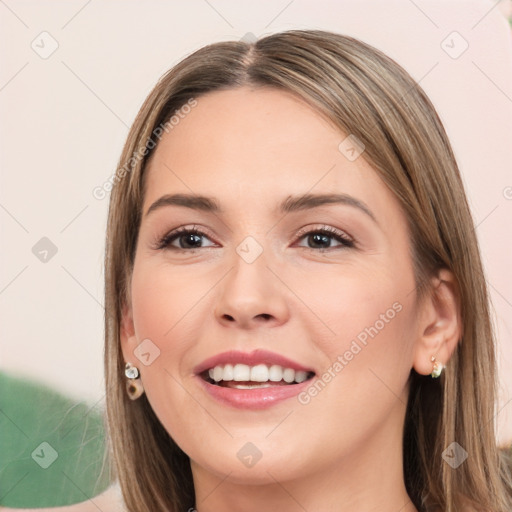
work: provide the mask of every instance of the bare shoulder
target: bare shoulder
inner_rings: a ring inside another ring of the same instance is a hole
[[[29,509],[16,509],[0,506],[0,512],[98,512],[98,510],[105,512],[126,512],[119,489],[115,486],[111,486],[101,494],[84,502],[62,507]]]

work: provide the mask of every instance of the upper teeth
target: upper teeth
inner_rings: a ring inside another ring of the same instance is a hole
[[[300,383],[306,380],[308,376],[308,372],[296,370],[289,368],[285,368],[279,365],[273,365],[269,367],[264,364],[259,364],[255,366],[250,366],[243,364],[227,364],[223,366],[221,365],[216,366],[208,371],[210,378],[216,382],[223,381],[242,381],[265,382],[269,381],[276,382],[283,380],[288,383],[296,382]]]

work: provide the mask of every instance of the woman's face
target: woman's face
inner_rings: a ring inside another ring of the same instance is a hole
[[[352,142],[303,102],[282,90],[245,87],[202,95],[163,136],[148,167],[142,217],[131,284],[131,307],[126,311],[122,344],[124,359],[138,366],[148,400],[167,432],[190,457],[195,475],[204,472],[237,481],[266,482],[287,480],[333,468],[352,467],[350,461],[378,458],[378,447],[396,443],[397,459],[400,455],[408,378],[413,362],[418,330],[415,287],[406,220],[394,197]],[[199,233],[173,235],[177,229],[194,229]]]

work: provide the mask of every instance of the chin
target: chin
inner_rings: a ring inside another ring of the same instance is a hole
[[[264,485],[293,480],[300,477],[303,471],[291,461],[281,454],[276,457],[263,457],[252,466],[246,465],[236,458],[230,457],[229,460],[226,452],[225,459],[221,462],[212,464],[212,459],[206,457],[202,460],[194,463],[198,466],[222,479],[229,475],[229,482],[234,484],[245,485]]]
[[[222,442],[218,439],[210,441],[203,438],[204,444],[194,446],[187,452],[194,464],[222,478],[229,474],[229,479],[232,483],[255,484],[270,484],[276,481],[285,481],[294,479],[304,475],[311,467],[315,466],[314,460],[309,460],[307,454],[308,450],[298,438],[296,444],[293,439],[276,436],[275,440],[264,439],[269,434],[267,430],[258,437],[231,438]]]

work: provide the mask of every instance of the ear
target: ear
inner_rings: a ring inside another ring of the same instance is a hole
[[[459,293],[456,281],[452,273],[446,269],[442,269],[432,280],[431,294],[424,299],[419,312],[418,336],[415,350],[413,367],[419,374],[428,375],[432,372],[433,366],[432,357],[434,356],[439,363],[446,366],[462,335],[462,328]]]
[[[120,342],[123,355],[125,362],[131,362],[133,359],[133,348],[136,344],[135,330],[134,325],[132,308],[130,304],[125,303],[122,307],[120,330]]]

